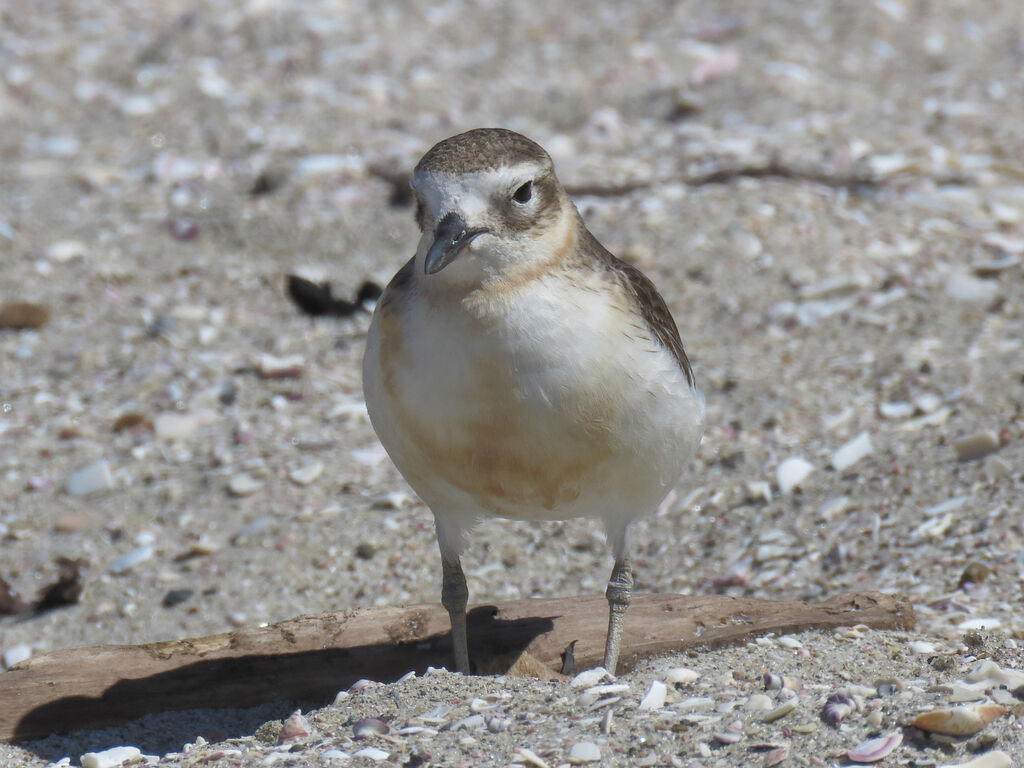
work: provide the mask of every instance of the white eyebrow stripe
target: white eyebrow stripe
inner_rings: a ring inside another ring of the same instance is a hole
[[[514,165],[463,174],[427,173],[414,180],[414,186],[423,199],[428,211],[436,219],[453,210],[460,212],[467,221],[481,218],[490,207],[493,194],[498,190],[511,193],[522,184],[535,178],[542,169],[538,163],[527,162]]]

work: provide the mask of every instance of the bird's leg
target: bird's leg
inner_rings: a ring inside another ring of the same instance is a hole
[[[443,579],[441,600],[442,604],[449,614],[451,626],[451,635],[457,672],[468,675],[470,671],[467,636],[467,620],[466,611],[468,599],[468,588],[458,555],[451,558],[442,558]]]
[[[627,609],[630,604],[634,580],[629,555],[617,555],[607,588],[606,595],[609,605],[609,621],[603,667],[613,676],[616,672],[625,617]]]

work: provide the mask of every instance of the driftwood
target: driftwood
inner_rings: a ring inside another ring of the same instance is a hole
[[[273,625],[200,638],[132,646],[106,645],[71,648],[31,658],[0,675],[0,740],[18,740],[126,721],[151,712],[207,707],[246,707],[277,698],[320,706],[358,679],[393,680],[408,671],[449,664],[448,616],[439,605],[364,609],[300,617]],[[875,593],[841,595],[822,603],[776,602],[718,596],[636,595],[626,619],[620,672],[639,658],[697,647],[713,647],[771,632],[782,633],[858,624],[887,629],[912,628],[914,612],[906,599]],[[473,608],[469,620],[470,654],[479,671],[501,674],[525,653],[555,673],[561,668],[563,652],[573,643],[577,670],[601,663],[606,627],[607,605],[603,597],[519,601]]]

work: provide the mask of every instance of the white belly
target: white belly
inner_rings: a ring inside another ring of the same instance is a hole
[[[368,411],[379,438],[403,476],[442,522],[448,516],[457,526],[480,517],[493,515],[521,519],[562,519],[585,515],[603,520],[610,531],[623,529],[630,521],[651,511],[673,486],[698,445],[703,427],[703,403],[670,353],[654,343],[623,307],[592,291],[571,291],[559,282],[558,291],[541,283],[513,305],[482,317],[459,302],[433,302],[421,296],[398,312],[392,307],[379,307],[371,326],[364,363],[364,387]]]

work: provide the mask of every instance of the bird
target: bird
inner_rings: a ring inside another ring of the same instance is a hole
[[[398,471],[433,513],[442,566],[441,601],[449,616],[456,671],[470,675],[466,617],[468,590],[460,559],[476,525],[489,517],[538,522],[589,516],[602,522],[615,562],[605,591],[610,611],[602,666],[615,675],[634,582],[628,535],[631,522],[654,511],[675,485],[698,449],[704,429],[705,405],[673,316],[652,282],[635,267],[613,256],[590,232],[556,174],[551,156],[535,141],[505,128],[477,128],[438,142],[416,164],[411,181],[421,236],[415,254],[395,273],[376,305],[368,331],[363,364],[364,401],[374,430]]]

